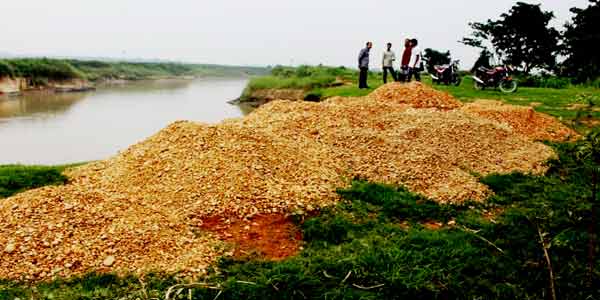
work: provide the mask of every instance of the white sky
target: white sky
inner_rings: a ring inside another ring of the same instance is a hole
[[[341,0],[125,0],[0,0],[0,53],[35,56],[71,56],[160,59],[194,62],[239,65],[318,64],[355,66],[358,52],[367,39],[375,42],[373,60],[378,64],[385,42],[392,41],[398,53],[404,37],[418,37],[423,48],[429,47],[440,50],[450,50],[455,57],[463,61],[463,67],[470,67],[479,52],[456,42],[469,32],[468,22],[496,18],[511,7],[516,1],[510,0],[373,0],[369,1]],[[570,19],[569,7],[586,7],[588,0],[560,0],[524,1],[529,3],[542,3],[543,10],[553,10],[557,18],[554,25],[561,25]]]

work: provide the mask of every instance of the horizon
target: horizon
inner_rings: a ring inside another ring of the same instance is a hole
[[[430,48],[441,51],[450,51],[453,58],[461,60],[461,69],[468,69],[478,57],[479,50],[461,44],[457,42],[470,32],[468,22],[496,19],[517,2],[512,0],[486,1],[461,0],[450,3],[428,0],[417,3],[398,3],[388,0],[369,5],[356,1],[333,0],[325,3],[309,0],[302,3],[261,0],[250,3],[239,3],[229,0],[213,3],[178,0],[169,3],[136,0],[124,1],[108,0],[101,3],[83,3],[72,0],[61,0],[48,3],[36,3],[26,0],[4,4],[4,10],[12,12],[0,19],[0,25],[12,29],[0,36],[0,56],[65,58],[76,59],[103,59],[119,61],[158,61],[252,67],[313,65],[342,66],[356,69],[356,56],[366,41],[373,41],[372,68],[377,70],[385,42],[391,41],[397,54],[401,51],[402,40],[407,36],[419,38],[421,49]],[[556,16],[551,25],[559,29],[571,18],[570,7],[587,7],[588,0],[550,0],[546,1],[523,1],[529,3],[541,3],[542,9],[552,11]],[[382,14],[377,10],[383,7],[387,8]],[[379,13],[375,16],[366,9]]]

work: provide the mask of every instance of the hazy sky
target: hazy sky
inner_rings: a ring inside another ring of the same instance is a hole
[[[463,66],[471,66],[478,52],[456,42],[469,32],[468,21],[484,21],[508,10],[517,1],[507,0],[373,0],[369,1],[341,0],[210,0],[1,0],[0,37],[0,52],[20,55],[93,56],[125,58],[164,59],[194,62],[243,65],[316,64],[355,66],[357,53],[367,39],[375,43],[372,59],[379,63],[384,44],[389,41],[394,42],[397,52],[405,36],[418,37],[423,48],[430,47],[442,50],[450,50],[454,56],[464,62]],[[542,1],[523,1],[530,3],[542,3],[543,9],[554,11],[557,18],[555,25],[561,25],[570,18],[569,8],[574,6],[587,7],[588,0],[546,0]]]

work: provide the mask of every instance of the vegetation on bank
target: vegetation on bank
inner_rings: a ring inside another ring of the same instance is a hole
[[[25,190],[44,186],[48,185],[63,184],[67,182],[67,178],[61,172],[68,166],[58,166],[54,167],[50,166],[34,166],[12,165],[0,165],[0,198],[4,197],[8,197],[17,193]]]
[[[252,92],[257,90],[272,89],[300,89],[305,91],[305,100],[317,100],[334,96],[347,96],[366,95],[373,89],[364,90],[360,90],[353,84],[357,79],[358,74],[356,70],[350,69],[343,67],[311,66],[304,65],[299,67],[277,66],[272,69],[270,75],[252,78],[240,97],[240,101],[252,101]],[[369,80],[369,84],[374,87],[379,85],[380,75],[372,72]]]
[[[263,75],[268,72],[268,68],[212,65],[200,64],[162,63],[94,61],[53,59],[45,58],[22,58],[18,59],[0,59],[0,77],[4,76],[29,78],[34,84],[41,84],[50,80],[64,80],[80,78],[94,81],[116,79],[135,80],[182,76],[238,76]]]
[[[73,65],[66,61],[62,60],[55,60],[43,58],[39,59],[4,59],[0,60],[0,77],[8,76],[12,78],[17,77],[22,77],[30,79],[33,84],[43,84],[43,82],[51,79],[54,80],[65,80],[77,78],[85,78],[84,73],[80,70],[76,69]]]
[[[245,261],[224,259],[197,284],[180,285],[186,281],[167,274],[148,274],[142,277],[120,277],[110,274],[90,274],[84,277],[30,285],[16,282],[0,282],[0,299],[106,299],[110,298],[133,299],[169,298],[216,299],[549,299],[594,299],[600,296],[600,266],[595,219],[597,200],[597,182],[599,155],[598,135],[591,134],[588,139],[575,143],[554,145],[559,157],[549,163],[550,169],[544,177],[520,174],[492,175],[481,179],[497,193],[485,203],[469,203],[462,205],[441,205],[409,192],[404,188],[371,183],[358,180],[350,188],[338,191],[344,199],[338,206],[324,211],[318,216],[298,221],[303,231],[306,244],[300,255],[278,262],[263,261],[258,257],[248,257]]]

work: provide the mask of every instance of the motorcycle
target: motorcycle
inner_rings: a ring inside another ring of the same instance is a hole
[[[472,77],[474,81],[474,85],[475,89],[479,90],[483,90],[487,87],[499,88],[501,92],[508,93],[512,93],[516,92],[518,87],[518,83],[508,74],[514,70],[509,66],[497,66],[493,68],[479,67],[475,73]]]
[[[444,83],[442,84],[448,85],[452,84],[456,86],[459,86],[462,80],[461,76],[459,74],[459,65],[460,61],[455,59],[451,64],[441,65],[436,65],[433,67],[434,73],[430,74],[433,83],[439,84]]]

